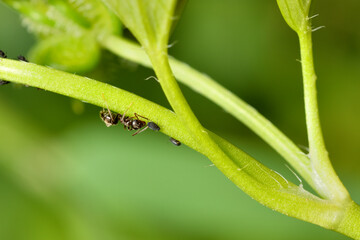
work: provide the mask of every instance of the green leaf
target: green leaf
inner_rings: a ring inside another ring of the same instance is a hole
[[[135,36],[145,49],[161,49],[166,48],[172,23],[174,19],[173,16],[177,4],[177,0],[102,0],[111,9],[115,12],[124,24]]]
[[[311,0],[277,0],[278,5],[283,16],[288,25],[296,32],[305,31],[309,30],[308,17],[309,9],[311,4]]]
[[[43,65],[51,66],[58,69],[69,72],[73,72],[82,73],[90,70],[97,64],[100,57],[100,48],[94,38],[88,37],[75,37],[67,35],[55,35],[45,39],[41,41],[34,47],[32,49],[29,54],[29,61],[37,63]]]
[[[116,16],[103,4],[101,0],[67,0],[68,4],[91,25],[91,30],[98,34],[104,33],[111,34],[119,34],[120,30],[121,30],[120,23]]]
[[[43,37],[61,33],[78,36],[82,34],[86,31],[92,31],[98,33],[102,33],[115,34],[119,33],[120,27],[119,22],[116,17],[107,8],[100,0],[66,0],[68,1],[54,0],[25,1],[19,0],[5,0],[4,2],[18,11],[21,15],[26,26],[33,32]]]
[[[81,35],[84,31],[84,21],[78,16],[76,12],[71,9],[67,7],[65,3],[57,1],[51,1],[51,3],[43,1],[32,1],[6,0],[5,2],[16,10],[20,13],[23,20],[24,25],[33,33],[43,38],[56,34],[62,34]]]
[[[97,41],[101,41],[103,36],[107,34],[118,34],[120,30],[120,25],[119,21],[113,13],[99,0],[69,0],[65,1],[59,0],[46,0],[29,1],[15,0],[5,0],[5,2],[16,10],[20,12],[24,23],[30,31],[36,34],[39,38],[39,43],[30,51],[30,60],[38,64],[47,65],[66,71],[79,73],[89,71],[95,66],[99,59],[100,55],[100,47]]]

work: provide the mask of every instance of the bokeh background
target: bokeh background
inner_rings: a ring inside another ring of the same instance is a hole
[[[0,88],[0,239],[37,239],[87,239],[210,239],[349,239],[339,234],[277,213],[259,204],[243,193],[214,167],[209,160],[186,146],[176,147],[169,142],[167,136],[148,131],[134,137],[120,127],[106,128],[98,116],[99,108],[48,92],[9,84]],[[297,37],[286,25],[281,16],[275,1],[215,0],[189,1],[171,40],[178,42],[169,50],[172,55],[209,75],[252,105],[268,118],[300,146],[307,146],[302,95],[302,84]],[[312,14],[320,14],[313,22],[314,27],[325,25],[326,27],[314,33],[314,52],[318,83],[319,104],[324,136],[334,167],[355,201],[360,203],[360,80],[360,2],[355,0],[319,1],[313,4]],[[297,178],[286,168],[286,162],[254,134],[223,110],[186,87],[181,86],[194,111],[205,127],[228,139],[262,162],[295,182]],[[86,75],[112,84],[169,107],[156,81],[144,81],[154,72],[103,51],[100,65]],[[36,39],[22,27],[18,14],[0,3],[0,48],[11,58],[27,53]]]

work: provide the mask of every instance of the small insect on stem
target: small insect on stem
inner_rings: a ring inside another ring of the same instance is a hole
[[[160,129],[160,128],[156,123],[149,121],[151,122],[148,122],[147,126],[154,131],[159,131]]]
[[[102,96],[106,104],[107,108],[107,110],[104,110],[104,109],[100,111],[100,117],[107,127],[113,126],[118,124],[119,120],[119,115],[121,116],[120,114],[114,113],[112,113],[108,107],[108,105],[103,94],[102,95]]]
[[[0,78],[0,86],[3,85],[9,84],[10,82],[5,80],[1,80]]]
[[[138,130],[131,136],[134,136],[144,131],[149,128],[155,131],[159,131],[160,127],[156,124],[155,123],[150,121],[147,124],[147,122],[140,119],[141,118],[145,120],[149,120],[149,119],[136,113],[135,112],[133,117],[126,116],[127,111],[128,111],[132,104],[130,104],[130,105],[126,111],[122,114],[111,112],[105,99],[104,95],[102,95],[103,98],[106,104],[107,110],[103,109],[100,113],[100,117],[107,127],[113,126],[119,124],[117,123],[121,123],[124,127],[124,129],[126,129],[129,131],[134,130]]]
[[[140,118],[147,120],[149,120],[149,119],[136,113],[135,112],[133,117],[126,116],[127,111],[128,111],[132,104],[132,102],[130,105],[124,113],[124,114],[115,113],[110,111],[110,110],[103,94],[102,95],[102,96],[106,104],[107,110],[103,109],[100,113],[100,117],[107,127],[113,126],[119,124],[117,123],[121,123],[124,127],[124,129],[126,129],[130,131],[133,130],[138,130],[131,136],[134,136],[144,131],[149,128],[155,131],[159,131],[160,127],[156,124],[155,123],[150,121],[147,124],[146,121],[141,120]]]
[[[5,80],[1,80],[0,78],[0,86],[3,85],[9,84],[10,82]],[[0,58],[7,58],[7,56],[1,49],[0,52]]]
[[[100,117],[107,127],[113,126],[118,124],[119,120],[118,119],[118,115],[117,113],[113,113],[109,110],[104,110],[100,111]]]
[[[128,109],[125,111],[123,115],[119,114],[121,118],[118,120],[124,125],[124,129],[128,129],[129,131],[134,130],[138,130],[131,136],[134,136],[144,131],[148,128],[145,121],[140,120],[139,116],[140,117],[144,119],[149,120],[149,119],[140,115],[136,113],[134,113],[134,117],[130,117],[126,116],[126,112],[127,112],[131,105],[130,105]]]
[[[169,139],[171,143],[172,143],[176,146],[180,146],[181,144],[181,142],[171,137],[169,138],[171,139]]]
[[[3,58],[7,58],[7,55],[5,53],[5,51],[4,53],[1,49],[0,52],[0,57]]]
[[[24,56],[20,55],[16,58],[18,58],[18,60],[26,62],[28,62],[28,61]]]

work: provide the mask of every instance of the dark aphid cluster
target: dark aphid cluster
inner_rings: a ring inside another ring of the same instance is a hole
[[[24,56],[20,55],[19,57],[18,55],[18,60],[26,62],[28,62],[28,61]],[[7,56],[1,49],[0,52],[0,58],[7,58]],[[10,82],[5,80],[1,80],[0,78],[0,85],[2,85],[9,84]]]
[[[3,80],[0,79],[0,86],[3,85],[8,84],[11,82]],[[7,56],[1,49],[0,52],[0,58],[7,58]]]

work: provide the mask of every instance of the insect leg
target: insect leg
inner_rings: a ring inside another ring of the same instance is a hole
[[[149,120],[149,119],[136,113],[134,113],[135,117],[139,120],[140,120],[139,117],[143,118],[144,119]]]
[[[143,128],[138,130],[138,131],[131,135],[134,136],[144,131],[149,127],[147,126]]]

